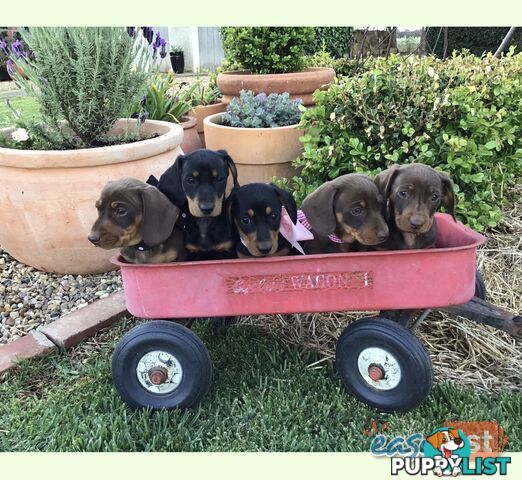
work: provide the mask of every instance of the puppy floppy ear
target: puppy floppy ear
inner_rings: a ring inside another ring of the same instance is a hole
[[[186,157],[183,155],[179,155],[173,165],[168,168],[161,176],[157,186],[160,191],[161,192],[166,195],[171,202],[178,206],[183,206],[186,202],[186,197],[182,185],[181,178],[183,163]]]
[[[442,185],[442,204],[447,212],[451,214],[454,220],[457,221],[455,212],[456,206],[456,201],[453,187],[453,183],[447,174],[443,172],[438,172],[441,179]]]
[[[141,228],[141,235],[145,243],[150,246],[158,245],[165,241],[171,234],[180,212],[179,208],[172,203],[168,198],[155,187],[149,186],[140,190],[143,208],[143,218]]]
[[[392,185],[396,178],[400,170],[400,166],[395,165],[380,173],[375,177],[374,181],[380,192],[384,197],[384,201],[387,201],[391,192]]]
[[[297,206],[295,200],[293,196],[290,192],[286,191],[271,183],[270,185],[276,192],[282,204],[285,208],[290,218],[294,224],[297,222]]]
[[[337,222],[334,210],[334,201],[337,189],[334,183],[331,181],[322,185],[317,189],[306,197],[302,203],[301,208],[312,228],[322,235],[326,236],[332,234],[335,230]]]
[[[441,446],[443,442],[443,436],[442,432],[435,432],[435,433],[427,437],[426,436],[426,441],[432,445],[436,450],[440,450]]]
[[[227,167],[229,172],[232,176],[234,187],[234,188],[239,187],[237,169],[233,160],[230,156],[226,150],[217,150],[216,152],[222,157]]]

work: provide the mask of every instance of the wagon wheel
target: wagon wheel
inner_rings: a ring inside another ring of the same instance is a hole
[[[421,343],[414,334],[405,327],[393,321],[375,316],[374,318],[357,321],[348,326],[341,335],[336,345],[336,367],[347,390],[364,403],[385,412],[406,412],[418,406],[429,394],[433,381],[432,365],[428,354]]]
[[[486,300],[487,292],[484,280],[482,275],[480,271],[476,270],[475,285],[475,296],[483,300]]]
[[[212,364],[207,349],[197,335],[182,325],[168,321],[156,320],[139,325],[128,332],[117,345],[112,358],[112,374],[114,385],[125,402],[133,408],[171,409],[176,408],[189,408],[200,402],[209,389],[212,375]]]

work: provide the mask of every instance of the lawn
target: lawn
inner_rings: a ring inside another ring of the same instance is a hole
[[[115,341],[132,325],[132,321],[126,320],[71,351],[24,363],[19,370],[0,383],[0,451],[346,451],[367,451],[372,437],[362,434],[375,419],[379,426],[389,423],[388,436],[406,435],[416,432],[427,433],[446,420],[496,420],[504,426],[509,437],[508,450],[522,450],[522,396],[510,394],[485,395],[466,389],[457,389],[449,384],[437,384],[429,397],[418,409],[403,415],[381,414],[365,406],[346,394],[332,365],[323,363],[318,367],[308,367],[318,359],[314,354],[284,344],[275,337],[264,335],[253,327],[236,326],[216,328],[207,323],[197,324],[195,329],[209,349],[215,368],[212,388],[200,407],[190,411],[135,412],[124,406],[112,385],[110,375],[110,357]]]
[[[36,101],[31,97],[16,96],[9,98],[12,107],[21,113],[23,119],[28,120],[39,116],[39,110]],[[0,128],[8,126],[12,126],[13,122],[11,109],[6,104],[6,97],[0,96]]]

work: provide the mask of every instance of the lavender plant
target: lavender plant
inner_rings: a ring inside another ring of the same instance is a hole
[[[300,120],[302,99],[291,100],[288,93],[279,94],[273,93],[267,96],[264,92],[256,95],[251,91],[240,90],[240,98],[234,98],[227,107],[227,110],[223,117],[223,123],[229,126],[247,128],[272,128],[297,124]]]
[[[26,125],[30,135],[38,137],[47,143],[50,148],[78,148],[98,146],[107,144],[107,136],[117,119],[121,117],[128,105],[143,96],[150,81],[150,73],[157,68],[158,60],[166,56],[166,41],[148,27],[127,27],[31,27],[29,31],[21,31],[22,42],[11,47],[9,68],[11,74],[19,86],[39,103],[43,121],[37,124]],[[27,56],[24,44],[32,51],[34,59]]]

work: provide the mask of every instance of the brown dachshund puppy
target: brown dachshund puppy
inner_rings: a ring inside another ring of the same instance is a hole
[[[98,216],[87,239],[96,246],[105,249],[121,248],[120,254],[127,262],[136,264],[151,263],[163,263],[183,260],[185,256],[183,233],[175,224],[180,212],[178,208],[170,202],[168,198],[155,187],[133,178],[125,178],[114,181],[108,182],[102,191],[100,199],[96,203]]]
[[[379,249],[393,250],[398,249],[419,249],[435,247],[437,232],[433,216],[441,205],[455,218],[455,197],[452,183],[447,175],[423,164],[408,164],[410,165],[394,166],[381,173],[374,179],[387,203],[387,218],[390,230],[390,237]]]
[[[315,239],[303,242],[303,247],[306,253],[341,253],[350,251],[367,250],[369,246],[377,245],[387,240],[389,234],[387,225],[382,215],[383,209],[383,198],[375,184],[369,177],[361,174],[347,174],[325,183],[305,198],[301,207]]]

